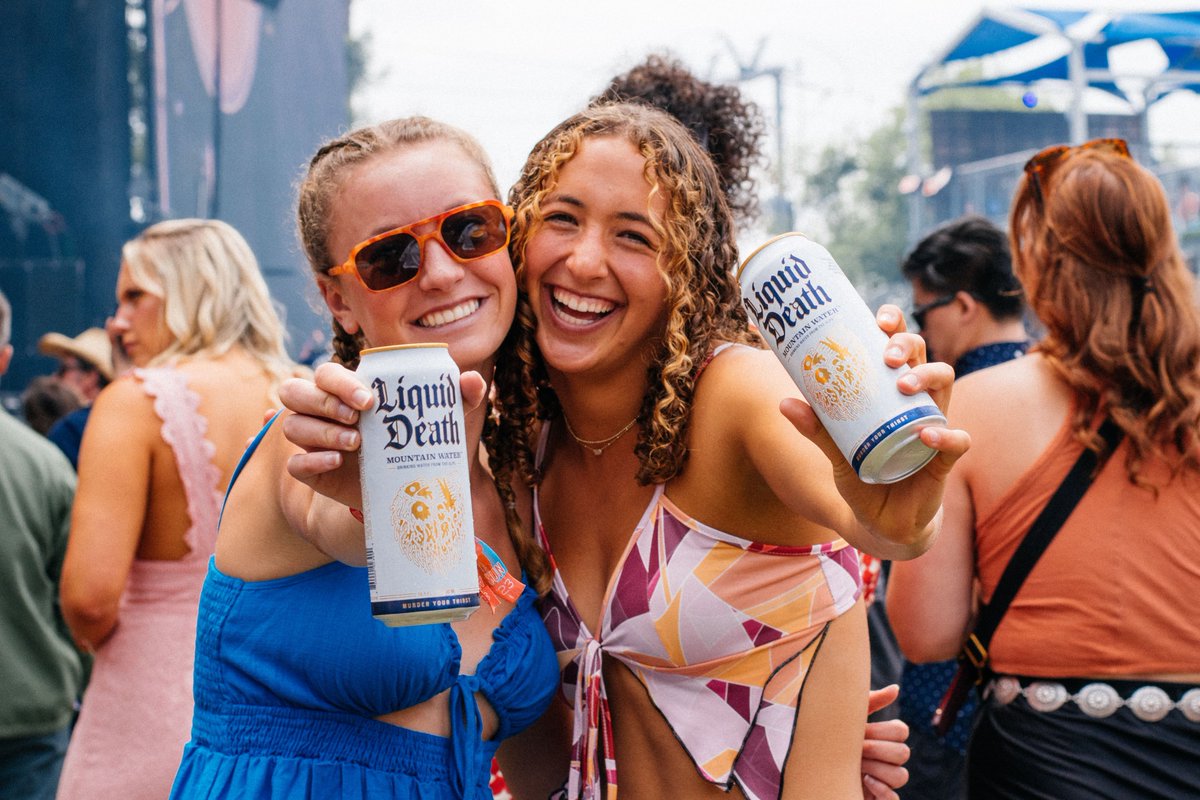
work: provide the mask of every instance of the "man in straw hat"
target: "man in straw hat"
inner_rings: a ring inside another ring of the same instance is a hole
[[[39,339],[38,346],[40,353],[59,359],[58,379],[80,397],[84,407],[67,414],[50,428],[47,435],[67,456],[73,465],[77,465],[79,448],[91,404],[99,393],[114,377],[112,349],[108,335],[102,328],[89,328],[73,338],[56,332],[47,333]]]

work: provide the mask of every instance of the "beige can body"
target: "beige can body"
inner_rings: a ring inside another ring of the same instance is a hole
[[[391,626],[448,622],[469,617],[479,606],[479,595],[465,431],[458,369],[443,344],[371,348],[362,352],[357,374],[373,394],[373,408],[360,413],[360,469],[372,615]]]
[[[909,367],[894,369],[885,365],[883,355],[888,338],[879,328],[872,312],[825,248],[796,232],[774,237],[752,253],[737,272],[744,306],[768,345],[772,348],[862,481],[869,483],[894,483],[920,470],[937,453],[919,441],[919,429],[930,424],[945,425],[945,418],[926,392],[908,396],[897,390],[896,381]]]

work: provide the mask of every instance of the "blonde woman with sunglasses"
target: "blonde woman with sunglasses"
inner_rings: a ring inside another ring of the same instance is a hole
[[[1016,275],[1046,334],[1027,356],[967,376],[956,387],[950,422],[971,431],[972,445],[947,482],[944,532],[928,554],[894,566],[887,602],[899,643],[912,660],[938,660],[955,655],[980,603],[993,600],[1002,572],[1033,522],[1086,447],[1098,454],[1103,465],[1013,598],[990,641],[983,705],[966,757],[968,793],[973,800],[1200,797],[1200,664],[1193,601],[1200,589],[1200,330],[1195,282],[1181,255],[1161,184],[1131,158],[1123,140],[1102,139],[1076,147],[1051,147],[1029,160],[1011,208],[1010,237]],[[1107,418],[1123,436],[1112,452],[1097,431]]]
[[[228,494],[217,549],[201,598],[197,642],[194,725],[171,796],[178,798],[419,798],[423,800],[490,800],[489,767],[499,742],[539,718],[553,690],[558,666],[534,602],[545,568],[519,519],[528,519],[526,495],[493,481],[480,440],[489,409],[480,403],[465,415],[475,533],[529,586],[463,621],[391,628],[371,617],[362,522],[349,511],[362,506],[355,455],[304,452],[289,442],[280,428],[307,426],[304,418],[286,417],[265,427]],[[365,347],[443,342],[462,371],[476,373],[463,384],[480,399],[512,320],[517,291],[507,251],[510,211],[500,202],[489,162],[473,138],[450,126],[415,116],[356,130],[321,147],[300,184],[298,217],[302,242],[333,321],[335,359],[351,369]],[[356,411],[335,402],[323,408],[337,418],[352,424]],[[337,431],[346,450],[356,451],[358,432],[348,425]],[[353,373],[332,364],[319,367],[353,382]],[[312,480],[329,498],[290,476],[289,469]],[[366,388],[354,382],[348,396],[356,403]]]

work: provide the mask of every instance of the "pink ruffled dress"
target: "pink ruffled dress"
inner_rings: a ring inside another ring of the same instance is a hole
[[[214,551],[220,499],[218,488],[220,474],[213,462],[214,446],[206,440],[207,420],[198,413],[199,396],[187,386],[185,375],[171,367],[135,370],[162,421],[161,435],[173,452],[186,495],[191,525],[184,537],[191,551],[180,560],[134,560],[120,607],[118,623],[111,637],[99,648],[63,768],[57,797],[61,800],[96,798],[162,800],[168,796],[192,724],[192,676],[198,603],[210,556]]]

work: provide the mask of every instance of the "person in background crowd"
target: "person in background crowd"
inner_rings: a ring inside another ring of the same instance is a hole
[[[63,384],[70,387],[80,398],[81,406],[61,418],[48,432],[48,436],[67,456],[73,465],[77,467],[79,449],[92,404],[102,389],[112,381],[115,375],[113,352],[108,332],[99,328],[89,328],[73,338],[54,332],[47,333],[39,339],[38,346],[40,353],[59,359],[59,368],[56,374]]]
[[[1025,354],[1029,344],[1023,321],[1024,304],[1020,285],[1014,277],[1006,234],[983,217],[969,216],[948,222],[926,235],[906,257],[900,270],[911,285],[914,308],[911,315],[932,355],[954,366],[957,378]],[[904,663],[899,702],[901,718],[911,727],[909,742],[913,755],[908,764],[910,778],[904,789],[904,800],[949,800],[965,797],[965,751],[976,704],[965,705],[958,721],[943,740],[932,728],[930,720],[957,667],[955,660],[925,664]]]
[[[154,224],[124,246],[116,288],[117,310],[112,324],[135,368],[112,383],[96,398],[80,452],[78,489],[61,583],[61,604],[78,648],[95,654],[94,666],[64,765],[58,798],[163,799],[169,792],[190,727],[192,673],[198,597],[215,541],[220,494],[246,444],[276,401],[275,386],[294,371],[284,349],[284,332],[252,251],[237,230],[218,220],[182,219]]]
[[[89,328],[72,338],[56,332],[45,333],[38,341],[38,351],[59,361],[59,366],[56,374],[60,380],[77,394],[83,404],[90,405],[114,377],[112,348],[108,334],[101,328]]]
[[[0,705],[0,800],[50,800],[54,797],[84,674],[84,666],[58,609],[57,594],[75,487],[75,475],[61,452],[0,408],[0,554]],[[0,292],[0,377],[7,371],[14,351],[10,342],[12,310],[7,298]]]
[[[980,603],[989,602],[1016,547],[1086,447],[1105,459],[1094,479],[1022,584],[990,641],[984,699],[968,746],[967,783],[971,800],[1200,797],[1200,663],[1192,598],[1200,592],[1200,319],[1194,278],[1183,262],[1162,185],[1131,158],[1123,140],[1101,138],[1076,147],[1049,147],[1027,163],[1012,206],[1009,233],[1015,273],[1046,335],[1024,356],[975,372],[956,384],[950,422],[971,432],[972,446],[949,476],[942,534],[927,555],[894,565],[887,603],[899,643],[912,661],[946,660],[958,651]],[[1112,453],[1098,429],[1107,418],[1124,434]]]
[[[44,436],[63,418],[81,408],[81,401],[77,394],[61,382],[57,376],[43,375],[32,379],[22,393],[21,398],[22,414],[26,423],[39,434]]]
[[[1023,320],[1024,306],[1021,287],[1012,272],[1011,259],[1005,233],[983,217],[967,216],[947,223],[934,230],[913,248],[902,265],[902,273],[911,285],[913,298],[912,318],[926,343],[930,356],[951,364],[959,376],[1023,354],[1030,343]]]

